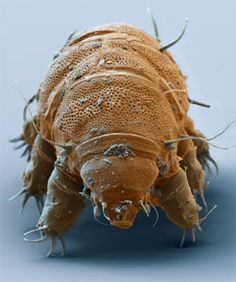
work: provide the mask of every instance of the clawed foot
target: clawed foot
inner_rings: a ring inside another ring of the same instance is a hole
[[[21,190],[16,194],[10,198],[9,199],[8,201],[11,201],[16,199],[22,195],[24,196],[24,197],[20,211],[20,215],[22,214],[26,204],[28,201],[30,197],[34,197],[40,214],[41,214],[43,209],[44,203],[44,195],[42,194],[34,194],[31,192],[30,192],[23,188],[22,190]]]
[[[199,195],[201,199],[205,212],[206,214],[208,211],[208,206],[207,202],[205,198],[204,190],[202,188],[201,190],[193,189],[194,199],[195,197],[196,203],[197,201],[197,195]],[[201,207],[201,205],[198,206]]]
[[[25,148],[22,154],[21,153],[21,157],[25,157],[23,156],[27,155],[27,161],[31,160],[30,159],[30,153],[32,149],[32,146],[28,144],[25,140],[23,135],[18,136],[20,137],[13,138],[9,140],[9,142],[14,143],[21,141],[23,142],[19,145],[13,148],[15,149],[13,150],[17,150],[23,147],[25,147]]]
[[[184,243],[186,238],[187,231],[191,231],[192,238],[192,242],[196,243],[196,231],[202,231],[201,226],[200,226],[209,216],[217,207],[217,205],[214,205],[204,216],[199,219],[199,225],[190,229],[183,229],[183,233],[180,241],[179,247],[182,248],[184,247]]]
[[[40,227],[24,233],[24,237],[25,236],[32,233],[37,232],[39,231],[41,235],[39,239],[31,240],[33,239],[24,238],[24,242],[25,241],[33,243],[37,243],[45,241],[50,239],[51,240],[51,244],[48,252],[46,256],[48,257],[51,256],[57,256],[57,254],[54,254],[54,251],[56,246],[56,242],[57,238],[60,242],[61,244],[61,251],[60,256],[64,256],[65,252],[65,243],[61,235],[58,234],[54,231],[50,231],[50,230],[47,225]]]
[[[219,173],[219,169],[218,166],[216,162],[211,156],[209,152],[210,151],[204,151],[204,152],[197,154],[198,159],[204,170],[207,169],[211,177],[212,175],[212,171],[210,165],[210,163],[212,163],[216,171],[216,175],[220,174]]]

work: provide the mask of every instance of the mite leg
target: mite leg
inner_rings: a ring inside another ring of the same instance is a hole
[[[201,218],[199,220],[199,208],[194,198],[188,183],[187,177],[184,171],[180,167],[178,173],[168,179],[164,180],[160,179],[160,180],[156,182],[154,187],[156,194],[156,200],[157,206],[160,206],[166,213],[168,218],[174,223],[180,227],[183,228],[184,232],[180,243],[180,247],[182,247],[184,243],[186,232],[188,230],[192,231],[193,237],[193,241],[195,241],[195,233],[196,229],[200,229]]]
[[[38,134],[34,141],[34,144],[30,156],[30,160],[25,171],[23,175],[23,189],[9,200],[12,200],[23,194],[24,194],[24,198],[21,211],[22,212],[27,201],[32,195],[35,199],[40,212],[42,211],[43,205],[43,197],[47,190],[47,183],[54,166],[55,156],[55,152],[54,148],[39,135]]]
[[[204,193],[205,183],[204,185],[205,177],[205,173],[200,163],[197,158],[196,153],[196,147],[193,147],[185,156],[181,162],[180,163],[181,167],[185,170],[190,188],[194,194],[199,194],[201,198],[206,212],[208,208],[206,200],[205,199]]]
[[[179,142],[178,147],[178,156],[181,157],[180,166],[185,170],[190,188],[191,188],[193,192],[195,190],[200,192],[204,189],[205,173],[197,157],[197,152],[196,154],[197,149],[194,144],[192,140],[187,140]]]
[[[34,125],[37,125],[37,116],[35,116],[32,120],[26,121],[25,122],[23,128],[23,132],[19,137],[11,139],[10,142],[14,143],[17,142],[21,141],[22,143],[13,149],[15,149],[15,150],[25,147],[25,148],[21,156],[22,157],[28,154],[27,161],[31,160],[30,159],[30,155],[34,142],[35,139],[37,135]]]
[[[57,237],[62,243],[62,256],[64,253],[64,243],[62,239],[61,234],[73,224],[79,216],[81,211],[84,206],[84,199],[81,195],[83,188],[83,184],[82,180],[75,180],[71,178],[60,169],[56,165],[49,179],[48,184],[47,196],[43,210],[38,222],[37,227],[34,231],[40,231],[42,234],[40,240],[34,240],[24,239],[27,241],[35,242],[39,242],[43,241],[48,238],[51,238],[52,242],[51,247],[49,251],[48,256],[52,255],[53,251],[55,247],[55,241]],[[24,235],[26,235],[32,232],[31,230]]]
[[[180,167],[178,173],[173,176],[169,179],[164,182],[161,187],[158,185],[158,181],[155,185],[155,189],[157,193],[158,200],[162,209],[165,211],[169,219],[174,223],[180,227],[186,229],[190,229],[195,228],[199,226],[199,213],[198,206],[194,198],[188,183],[187,177],[184,171]]]
[[[209,146],[206,141],[205,143],[203,140],[193,140],[194,144],[197,148],[197,152],[196,153],[197,157],[203,168],[203,169],[207,169],[211,175],[211,169],[209,163],[210,162],[212,163],[216,170],[217,175],[219,173],[219,169],[216,162],[215,161],[211,156],[209,152]],[[189,136],[195,136],[203,138],[205,138],[205,137],[202,132],[198,131],[200,130],[195,129],[194,124],[191,118],[187,116],[186,117],[184,121],[184,127]]]

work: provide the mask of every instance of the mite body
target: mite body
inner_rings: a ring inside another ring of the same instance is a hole
[[[74,33],[55,57],[41,84],[37,95],[38,107],[37,113],[32,121],[28,121],[21,139],[30,145],[29,163],[23,177],[24,187],[20,194],[24,194],[24,206],[29,196],[34,196],[39,206],[41,213],[36,230],[41,231],[42,237],[38,241],[51,237],[52,245],[49,255],[53,252],[56,238],[60,239],[64,249],[64,243],[61,236],[78,218],[81,211],[84,207],[86,198],[90,199],[94,207],[94,215],[96,219],[103,213],[111,225],[121,228],[131,227],[138,212],[143,209],[149,216],[151,207],[161,207],[171,221],[182,228],[193,230],[200,228],[199,207],[193,194],[197,191],[202,195],[204,187],[205,169],[209,155],[208,145],[203,141],[189,139],[171,144],[165,141],[178,139],[181,135],[203,136],[203,134],[194,128],[193,122],[187,114],[189,107],[189,99],[185,83],[185,78],[168,51],[161,49],[160,42],[138,28],[128,24],[114,24],[94,28],[80,34]]]

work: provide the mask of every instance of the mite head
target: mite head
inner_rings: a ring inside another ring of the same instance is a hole
[[[95,151],[89,149],[95,153],[87,155],[80,169],[80,173],[85,185],[90,191],[90,197],[95,206],[94,210],[96,218],[102,212],[112,225],[121,228],[127,228],[131,227],[138,212],[143,209],[148,213],[149,190],[157,177],[159,172],[155,159],[155,155],[150,152],[141,151],[140,145],[137,141],[143,141],[144,138],[136,137],[136,144],[133,140],[127,140],[133,142],[113,143],[106,141],[106,145],[97,143]],[[142,148],[148,150],[144,143]]]

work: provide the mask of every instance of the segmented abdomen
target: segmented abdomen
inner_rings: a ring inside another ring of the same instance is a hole
[[[133,26],[124,24],[103,26],[86,32],[82,34],[75,34],[68,41],[50,67],[40,87],[40,94],[39,109],[41,124],[41,132],[49,138],[62,142],[80,142],[100,134],[112,132],[122,132],[135,133],[149,138],[155,141],[165,138],[170,139],[176,136],[178,129],[178,124],[176,119],[179,109],[175,109],[170,105],[167,94],[172,89],[185,89],[184,78],[176,64],[167,52],[161,53],[159,43],[149,35]],[[188,106],[186,93],[181,93],[175,102],[184,114]]]

